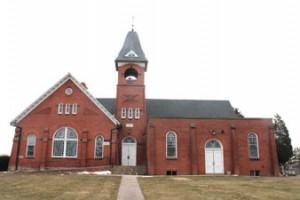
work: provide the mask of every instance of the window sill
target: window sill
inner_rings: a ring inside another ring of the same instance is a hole
[[[177,156],[176,158],[166,158],[166,160],[177,160]]]
[[[254,161],[261,160],[259,158],[250,158],[248,159]]]

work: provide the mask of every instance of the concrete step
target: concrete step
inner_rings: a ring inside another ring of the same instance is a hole
[[[146,175],[147,173],[147,169],[146,165],[132,166],[124,166],[114,165],[112,169],[112,174],[116,174],[129,175]]]

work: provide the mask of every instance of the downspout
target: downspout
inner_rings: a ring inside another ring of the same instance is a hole
[[[110,134],[110,163],[109,161],[111,168],[112,166],[112,135],[114,130],[119,130],[121,127],[120,123],[119,125],[118,123],[116,127],[111,129]]]
[[[16,164],[15,169],[17,172],[18,168],[19,157],[20,151],[21,140],[22,132],[22,127],[16,126],[17,131],[16,131],[18,135],[18,142],[16,156]]]

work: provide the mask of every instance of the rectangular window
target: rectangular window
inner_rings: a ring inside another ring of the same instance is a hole
[[[260,176],[260,171],[258,170],[250,170],[250,176]]]
[[[27,139],[27,144],[26,157],[34,157],[35,146],[36,140],[36,136],[32,134],[28,136]]]
[[[128,118],[131,119],[133,118],[133,109],[132,108],[128,108]]]
[[[66,104],[65,107],[65,114],[68,115],[70,114],[70,104]]]
[[[77,114],[77,106],[78,108],[77,104],[73,104],[72,107],[72,114],[75,115]]]
[[[177,171],[170,170],[166,172],[166,175],[169,176],[176,176],[177,175]]]
[[[27,146],[27,157],[33,157],[34,155],[34,146]]]
[[[126,119],[126,108],[121,108],[121,117],[122,119]]]
[[[61,103],[59,104],[58,105],[58,114],[62,114],[63,112],[63,104]]]
[[[135,108],[135,119],[139,119],[140,117],[140,109],[139,108]]]

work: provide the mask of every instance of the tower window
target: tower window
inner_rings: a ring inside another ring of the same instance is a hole
[[[130,68],[126,70],[124,74],[125,78],[125,79],[130,81],[131,80],[137,80],[138,74],[138,73],[134,68]]]
[[[139,108],[135,108],[135,119],[139,119],[140,117],[140,109]]]
[[[133,118],[133,109],[132,108],[128,108],[128,118],[131,119]]]
[[[121,117],[122,119],[126,119],[126,108],[121,108]]]

